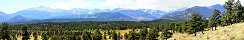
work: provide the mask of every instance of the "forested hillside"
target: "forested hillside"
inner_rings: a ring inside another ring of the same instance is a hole
[[[178,40],[243,40],[244,38],[244,29],[243,31],[244,27],[243,28],[244,24],[244,23],[235,23],[237,24],[233,24],[228,26],[221,26],[217,27],[217,30],[214,30],[204,31],[204,34],[198,34],[197,36],[191,35],[193,34],[181,33],[176,33],[171,36],[173,37],[168,39],[171,40],[175,40],[173,39]]]

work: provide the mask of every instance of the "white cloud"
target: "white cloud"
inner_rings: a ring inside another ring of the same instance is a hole
[[[154,9],[167,10],[171,10],[180,8],[185,7],[200,6],[208,6],[216,4],[222,4],[226,1],[224,0],[107,0],[104,2],[97,2],[86,0],[71,0],[67,2],[54,2],[49,5],[47,5],[48,7],[55,8],[67,9],[78,8],[99,8],[103,9],[110,8],[123,8],[138,9],[142,9],[140,8],[147,9]]]

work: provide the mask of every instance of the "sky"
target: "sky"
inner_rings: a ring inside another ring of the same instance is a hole
[[[56,9],[64,9],[68,10],[74,8],[79,8],[92,9],[96,8],[101,9],[107,9],[120,8],[137,9],[154,9],[166,11],[178,9],[186,7],[201,6],[209,6],[217,4],[224,4],[225,1],[228,1],[226,0],[0,0],[0,6],[1,4],[0,11],[2,11],[8,14],[14,13],[18,11],[30,8],[39,7],[41,6],[48,7]],[[243,3],[241,4],[244,4],[244,0],[239,0]]]

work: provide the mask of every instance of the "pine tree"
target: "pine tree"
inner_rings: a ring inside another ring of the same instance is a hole
[[[38,35],[38,32],[34,32],[33,34],[34,38],[34,40],[39,40],[37,39]]]
[[[43,33],[42,36],[42,40],[48,40],[49,39],[47,33]]]
[[[238,1],[234,3],[234,5],[233,9],[234,13],[233,12],[235,23],[237,23],[241,22],[241,21],[243,18],[242,19],[243,15],[242,14],[244,13],[242,8],[243,8],[240,1],[238,0],[236,0]]]
[[[140,36],[139,40],[145,40],[146,38],[146,36],[148,32],[147,28],[143,27],[139,32],[139,36]]]
[[[203,25],[200,27],[200,31],[204,34],[204,30],[207,28],[208,28],[208,20],[204,19],[205,20],[202,20],[201,24]]]
[[[102,35],[100,31],[99,30],[95,30],[95,32],[94,32],[92,37],[93,39],[94,40],[102,40]]]
[[[229,1],[225,2],[224,6],[226,10],[226,12],[222,14],[224,15],[221,17],[222,21],[222,25],[228,25],[233,24],[234,20],[235,21],[233,13],[234,11],[233,10],[234,4],[234,0],[227,0]]]
[[[168,29],[173,31],[172,32],[176,31],[176,23],[170,23],[168,27],[170,28]]]
[[[238,23],[244,20],[241,19],[243,19],[243,15],[244,11],[242,10],[244,10],[243,6],[242,6],[240,1],[238,0],[237,1],[236,3],[235,0],[227,0],[229,1],[225,2],[224,6],[226,10],[226,12],[222,14],[224,15],[221,17],[222,21],[221,19],[222,23],[221,21],[222,25],[229,25],[234,23]]]
[[[241,21],[242,22],[244,22],[244,7],[242,6],[241,10],[242,8],[242,10],[241,14],[242,12],[241,16],[242,14]]]
[[[196,37],[196,32],[201,31],[202,23],[201,24],[202,20],[202,17],[198,14],[192,14],[192,16],[190,20],[189,21],[189,27],[193,28],[191,29],[192,31],[191,30],[190,34],[193,33],[194,33]]]
[[[29,34],[27,30],[28,30],[27,27],[29,25],[23,24],[22,25],[22,29],[23,35],[22,33],[23,37],[22,40],[28,40],[29,38]]]
[[[187,24],[186,26],[187,22],[183,22],[185,23],[180,23],[182,24],[178,27],[180,27],[180,31],[178,32],[182,33],[187,32]]]
[[[217,25],[218,25],[218,21],[220,16],[220,11],[216,9],[215,9],[212,14],[212,17],[211,15],[208,25],[210,26],[207,26],[212,28],[212,30],[216,29]],[[215,27],[215,28],[214,29],[214,27]]]
[[[172,37],[173,33],[171,33],[168,29],[164,29],[160,32],[162,32],[161,35],[161,39],[164,40],[169,38]]]
[[[91,35],[91,33],[86,31],[83,31],[82,34],[82,39],[85,40],[92,40]]]
[[[127,33],[125,33],[123,38],[126,40],[128,40],[128,36],[129,37]]]
[[[106,39],[107,33],[107,31],[102,32],[105,33],[103,35],[103,39],[106,40],[107,38]]]
[[[127,36],[129,37],[125,40],[138,40],[139,38],[139,37],[135,30],[133,28],[131,31],[130,30]]]
[[[112,36],[112,40],[120,40],[119,36],[116,32],[112,31],[111,34],[112,32],[111,38]]]
[[[146,40],[159,40],[156,38],[160,35],[158,35],[158,30],[157,32],[156,28],[151,28],[149,31],[149,32],[146,37]]]
[[[7,40],[5,39],[10,40],[10,37],[8,29],[9,28],[9,24],[6,22],[2,23],[2,25],[1,36],[2,40]]]

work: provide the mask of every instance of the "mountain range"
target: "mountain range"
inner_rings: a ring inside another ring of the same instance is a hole
[[[0,11],[0,15],[6,14],[4,12]]]
[[[213,5],[208,7],[204,6],[196,6],[182,10],[178,11],[171,12],[162,16],[161,19],[165,19],[178,20],[185,20],[189,19],[189,16],[190,18],[192,14],[199,14],[204,18],[208,18],[212,15],[212,11],[215,9],[217,9],[221,11],[222,12],[226,11],[225,10],[223,6],[218,4],[217,5]]]
[[[41,7],[31,8],[19,11],[15,13],[9,14],[5,14],[5,13],[0,11],[0,20],[1,18],[0,22],[20,23],[24,23],[39,22],[70,22],[87,21],[148,21],[158,19],[186,19],[191,16],[190,15],[194,13],[198,13],[202,15],[203,17],[207,18],[212,15],[211,14],[212,10],[217,9],[221,10],[222,13],[224,11],[224,7],[222,5],[216,4],[218,5],[215,5],[207,7],[197,6],[189,8],[187,8],[179,10],[175,10],[172,12],[165,12],[160,10],[148,9],[126,9],[122,8],[108,9],[90,9],[76,8],[68,10],[60,9],[56,9],[45,7]]]

